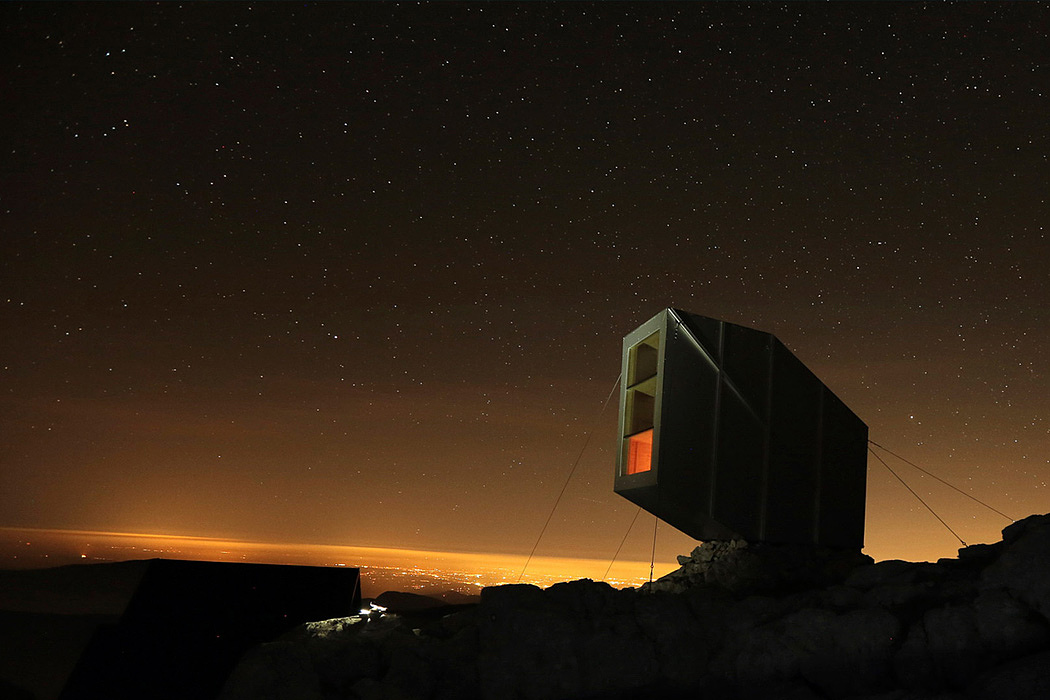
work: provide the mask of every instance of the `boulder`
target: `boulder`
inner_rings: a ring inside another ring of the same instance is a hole
[[[1039,653],[1015,660],[992,669],[975,682],[969,690],[970,697],[976,700],[1045,700],[1050,697],[1050,649]]]
[[[1004,548],[998,559],[985,569],[981,577],[981,585],[985,588],[1003,588],[1040,614],[1045,621],[1050,622],[1050,514],[1030,516],[1009,526],[1002,531]]]
[[[319,677],[303,644],[295,642],[275,642],[260,646],[246,653],[227,680],[220,696],[223,700],[324,700]]]
[[[823,547],[761,543],[753,545],[741,540],[726,541],[708,541],[695,548],[690,555],[677,557],[681,568],[641,587],[642,592],[680,593],[700,585],[708,584],[741,594],[775,591],[793,591],[840,583],[855,567],[872,562],[871,558],[858,552],[828,549]]]
[[[1005,543],[1001,541],[994,544],[975,544],[958,549],[958,561],[970,565],[982,568],[994,562],[1000,556]]]
[[[1050,645],[1050,628],[1024,605],[1004,590],[992,590],[980,593],[974,601],[975,619],[978,636],[986,657],[991,664],[1028,655]]]
[[[886,611],[878,609],[862,609],[839,615],[831,611],[818,609],[802,609],[754,629],[724,649],[711,670],[716,674],[725,676],[733,686],[747,688],[753,691],[783,682],[800,680],[829,697],[846,697],[892,688],[889,672],[899,627],[897,619]]]

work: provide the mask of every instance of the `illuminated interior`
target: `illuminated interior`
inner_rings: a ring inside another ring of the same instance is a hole
[[[627,474],[634,474],[649,471],[652,466],[651,462],[652,452],[653,430],[651,429],[640,433],[633,435],[628,438],[628,449]]]
[[[656,398],[658,382],[660,332],[651,335],[629,349],[627,373],[627,383],[624,419],[623,423],[622,460],[626,474],[635,474],[652,470],[652,450],[654,434]]]

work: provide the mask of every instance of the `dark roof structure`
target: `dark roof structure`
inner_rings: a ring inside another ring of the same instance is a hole
[[[143,700],[207,700],[218,696],[228,675],[246,650],[273,639],[305,622],[352,615],[359,610],[361,594],[358,568],[300,566],[156,559],[150,560],[139,584],[118,623],[98,629],[68,680],[59,700]]]
[[[674,309],[665,309],[624,338],[620,397],[619,448],[614,491],[697,540],[743,539],[752,542],[807,544],[858,550],[863,546],[868,427],[774,336],[754,329]]]

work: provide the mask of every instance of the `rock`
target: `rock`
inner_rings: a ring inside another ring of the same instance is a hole
[[[640,648],[645,655],[647,649],[653,656],[652,673],[648,673],[648,680],[664,679],[672,683],[686,685],[697,682],[701,677],[723,634],[723,616],[713,611],[701,617],[694,615],[694,609],[683,596],[639,596],[632,616],[639,630]]]
[[[1004,660],[1014,659],[1046,646],[1050,638],[1050,634],[1044,625],[1033,619],[1025,608],[1004,591],[983,592],[973,603],[963,606],[947,606],[928,610],[920,621],[911,626],[904,644],[894,659],[895,672],[903,684],[912,688],[928,688],[947,687],[962,689],[980,674]]]
[[[707,584],[719,586],[737,593],[751,593],[780,590],[785,591],[804,589],[841,582],[853,568],[872,562],[871,558],[858,552],[843,551],[809,546],[765,544],[752,545],[742,540],[706,542],[694,549],[688,557],[678,556],[680,568],[641,588],[643,592],[679,593],[699,585]]]
[[[1014,523],[1003,530],[1004,549],[998,560],[985,569],[981,577],[981,586],[987,588],[1000,587],[1007,590],[1040,614],[1044,620],[1050,622],[1050,515],[1037,515]]]
[[[733,686],[760,688],[780,682],[800,679],[831,698],[889,689],[890,666],[899,626],[897,619],[884,610],[862,609],[839,615],[827,610],[803,609],[753,629],[735,645],[727,647],[713,666],[713,673],[725,675]]]
[[[226,682],[220,696],[221,700],[324,700],[318,675],[303,644],[296,642],[276,642],[258,647],[245,654]]]
[[[542,589],[536,586],[528,584],[507,584],[509,585],[487,587],[482,589],[480,601],[487,609],[520,607],[539,604],[543,603]]]
[[[928,646],[928,640],[924,624],[920,620],[912,624],[907,631],[903,643],[896,652],[892,661],[893,673],[898,685],[910,690],[925,690],[935,688],[941,685],[939,675]]]
[[[287,637],[302,644],[318,676],[324,679],[324,688],[343,691],[362,678],[376,678],[381,674],[383,667],[383,648],[374,638],[383,636],[383,628],[394,629],[396,620],[379,618],[368,619],[355,616],[312,623],[300,627]]]
[[[860,592],[853,588],[843,585],[833,585],[824,590],[820,591],[820,594],[823,606],[836,611],[843,611],[856,608],[861,607],[864,602],[864,596]]]
[[[419,640],[412,630],[406,627],[398,616],[385,615],[368,618],[358,616],[308,623],[293,630],[276,642],[260,647],[246,655],[229,679],[221,696],[222,700],[261,698],[276,700],[304,700],[323,697],[332,694],[343,695],[363,680],[376,680],[387,674],[392,659],[403,650],[417,645]]]
[[[1009,525],[1001,531],[1002,537],[1002,546],[1009,547],[1015,543],[1031,530],[1044,528],[1050,525],[1050,514],[1033,514],[1023,519],[1016,521]]]
[[[896,611],[903,612],[925,607],[935,601],[937,597],[934,582],[914,582],[912,583],[894,583],[875,586],[865,593],[864,599],[868,605],[882,607]]]
[[[1001,542],[993,544],[976,544],[958,549],[958,561],[970,565],[977,566],[982,568],[995,561],[1000,555],[1003,549],[1004,543]]]
[[[974,602],[977,632],[986,655],[992,663],[996,663],[1025,656],[1050,645],[1050,629],[1022,604],[1004,590],[983,591]]]
[[[965,695],[954,692],[928,691],[915,691],[895,690],[884,694],[856,696],[848,700],[969,700]]]
[[[929,564],[891,561],[874,564],[858,555],[736,542],[705,543],[680,559],[681,569],[641,589],[619,590],[587,579],[550,586],[510,585],[483,589],[478,605],[452,609],[437,607],[395,615],[344,618],[307,624],[246,656],[226,687],[222,700],[295,700],[515,699],[526,700],[700,697],[715,699],[943,700],[1050,697],[1050,625],[1047,618],[1047,546],[1050,541],[1050,517],[1039,515],[1006,528],[1003,543],[963,548],[958,559]]]
[[[866,591],[881,585],[895,585],[910,584],[914,582],[917,576],[917,567],[915,563],[898,560],[886,560],[858,567],[845,579],[844,585]]]
[[[812,688],[802,681],[778,681],[780,682],[755,684],[744,689],[737,695],[743,700],[825,700],[822,696],[817,694]],[[710,697],[705,694],[699,697]],[[725,697],[717,695],[713,697]]]
[[[908,622],[921,617],[924,611],[945,601],[941,595],[941,584],[951,573],[951,569],[943,564],[916,563],[888,560],[872,565],[859,567],[853,571],[845,581],[845,585],[864,592],[863,597],[867,605],[887,608]]]
[[[625,601],[626,597],[620,596],[618,591],[608,584],[603,582],[595,582],[589,579],[582,579],[577,581],[558,583],[553,585],[544,592],[545,597],[550,603],[560,606],[569,613],[587,619],[606,614],[610,607],[616,607],[618,601]],[[624,605],[619,608],[628,607]]]
[[[977,629],[976,614],[971,607],[947,607],[927,611],[923,619],[923,625],[926,633],[927,649],[934,671],[938,675],[939,685],[962,688],[987,666],[984,662],[984,649]]]
[[[478,618],[479,652],[477,662],[481,695],[485,697],[514,697],[527,698],[569,697],[580,692],[582,687],[579,665],[573,647],[577,629],[584,622],[560,614],[556,607],[544,597],[541,590],[535,587],[510,586],[483,589]]]
[[[579,669],[581,687],[585,696],[591,696],[611,693],[621,689],[629,689],[645,687],[660,678],[661,663],[653,644],[639,634],[622,634],[609,629],[596,632],[581,639],[576,648],[580,660]]]
[[[991,670],[971,685],[967,695],[976,700],[1045,700],[1050,697],[1050,649],[1010,662]]]

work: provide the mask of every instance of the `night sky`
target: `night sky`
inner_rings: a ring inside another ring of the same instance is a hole
[[[2,4],[0,11],[0,526],[230,537],[265,542],[341,544],[528,555],[589,431],[595,431],[537,552],[611,559],[637,508],[612,493],[616,405],[599,414],[619,372],[622,337],[666,306],[676,307],[774,333],[870,426],[870,437],[1015,518],[1050,511],[1050,272],[1050,96],[1050,6],[1044,4],[440,3]],[[870,460],[866,551],[879,559],[951,557],[960,544],[878,462]],[[967,542],[994,541],[1007,521],[901,463],[889,462]],[[649,561],[654,519],[642,515],[620,558]],[[657,559],[688,552],[693,542],[663,526]]]

